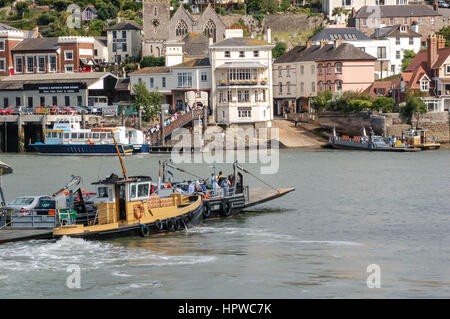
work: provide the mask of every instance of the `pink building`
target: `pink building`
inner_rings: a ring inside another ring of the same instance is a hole
[[[319,47],[315,55],[314,60],[316,62],[317,78],[317,84],[318,92],[328,90],[333,92],[352,91],[364,91],[375,81],[375,64],[376,58],[353,46],[353,45],[336,40],[333,44],[324,44]]]

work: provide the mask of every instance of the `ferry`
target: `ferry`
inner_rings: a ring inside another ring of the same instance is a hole
[[[79,117],[66,117],[57,119],[52,129],[44,129],[44,143],[38,142],[29,145],[39,154],[52,155],[116,155],[116,147],[114,143],[113,138],[117,140],[117,145],[121,154],[128,155],[135,153],[149,153],[150,148],[143,132],[139,130],[125,127],[106,127],[86,129],[81,129]]]
[[[440,142],[436,141],[434,137],[430,140],[428,140],[426,134],[426,130],[418,128],[414,129],[410,129],[406,131],[406,134],[402,134],[406,139],[407,143],[412,146],[418,148],[422,150],[436,150],[440,148]]]
[[[330,145],[335,148],[340,149],[360,150],[381,151],[391,151],[391,146],[386,142],[382,136],[375,135],[373,131],[370,134],[370,136],[367,136],[363,127],[361,136],[356,136],[352,137],[345,135],[341,136],[337,136],[335,128],[333,130],[329,140]]]

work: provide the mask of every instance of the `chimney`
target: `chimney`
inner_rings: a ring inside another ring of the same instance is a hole
[[[441,49],[445,48],[446,42],[445,38],[441,35],[438,35],[437,38],[437,48],[438,50]]]
[[[344,40],[340,38],[335,40],[334,41],[334,48],[338,48],[340,45],[344,43]]]
[[[321,49],[326,43],[327,45],[327,41],[325,40],[320,40],[320,45]]]
[[[429,36],[427,40],[427,67],[430,72],[432,66],[436,60],[437,58],[437,53],[438,43],[437,38],[435,34],[433,34]]]
[[[269,26],[267,29],[267,42],[270,43],[271,43],[271,30]]]
[[[313,41],[306,41],[306,47],[309,48],[313,45]]]
[[[410,27],[411,31],[418,33],[419,33],[419,26],[417,22],[418,21],[413,21],[412,25]]]
[[[121,22],[121,18],[120,17],[116,17],[116,22],[117,24]]]

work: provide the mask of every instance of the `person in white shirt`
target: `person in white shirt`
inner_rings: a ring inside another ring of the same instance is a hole
[[[188,184],[188,194],[191,194],[195,192],[195,186],[189,179]]]

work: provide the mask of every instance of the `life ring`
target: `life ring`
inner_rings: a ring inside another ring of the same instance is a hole
[[[177,230],[181,230],[185,227],[184,226],[181,216],[179,219],[178,217],[175,221],[176,228]]]
[[[167,189],[169,186],[172,190],[173,188],[173,187],[171,183],[167,183],[164,188],[165,189]]]
[[[232,209],[232,205],[228,200],[224,200],[226,201],[221,202],[220,207],[221,215],[225,217],[227,217],[231,215]]]
[[[164,225],[162,221],[158,219],[158,220],[155,221],[155,226],[158,231],[162,231],[164,227]]]
[[[209,202],[205,202],[205,205],[203,213],[203,217],[206,218],[210,217],[211,213],[211,207]]]
[[[86,144],[90,145],[94,145],[96,144],[89,139],[87,139],[86,142]]]
[[[143,217],[145,210],[143,206],[144,205],[139,204],[134,206],[134,215],[136,219],[141,219]]]
[[[150,231],[148,227],[147,228],[145,224],[139,224],[140,229],[140,233],[141,237],[145,237],[149,235]]]
[[[210,194],[209,193],[205,193],[203,197],[201,198],[204,200],[211,199],[212,198]]]

